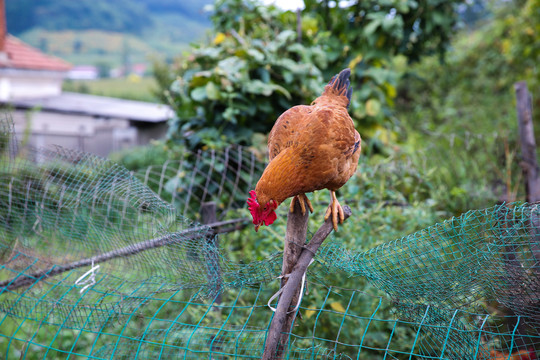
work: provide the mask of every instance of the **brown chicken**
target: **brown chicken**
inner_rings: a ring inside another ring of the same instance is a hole
[[[293,197],[290,208],[293,212],[295,201],[298,201],[304,214],[307,206],[312,213],[314,209],[305,194],[319,189],[329,189],[331,193],[331,202],[324,219],[332,218],[334,229],[344,220],[343,210],[336,197],[335,191],[342,187],[356,171],[361,148],[361,139],[348,112],[348,107],[352,92],[349,81],[350,69],[345,69],[331,79],[324,89],[322,95],[312,102],[310,106],[302,105],[296,106],[283,113],[277,120],[269,135],[268,144],[270,161],[247,202],[257,231],[262,224],[271,225],[276,219],[275,209],[287,198]]]

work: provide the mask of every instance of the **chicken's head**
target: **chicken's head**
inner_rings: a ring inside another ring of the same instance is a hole
[[[255,226],[255,230],[258,231],[258,228],[263,224],[267,226],[271,225],[275,221],[277,217],[275,210],[278,206],[278,202],[271,200],[267,203],[261,206],[257,200],[256,192],[253,190],[249,192],[250,197],[247,201],[248,207],[250,211],[253,218],[253,223]]]

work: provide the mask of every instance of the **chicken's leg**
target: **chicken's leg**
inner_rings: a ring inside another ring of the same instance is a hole
[[[339,217],[339,223],[343,223],[344,221],[344,213],[343,209],[339,203],[336,196],[335,191],[331,191],[331,202],[326,212],[324,219],[327,220],[332,214],[332,221],[334,230],[337,231],[338,229],[338,215]]]
[[[314,211],[313,207],[311,203],[305,194],[300,194],[298,195],[293,197],[290,207],[290,212],[294,212],[294,210],[295,202],[298,201],[301,208],[302,214],[303,215],[305,215],[306,211],[306,203],[309,210],[312,214]]]

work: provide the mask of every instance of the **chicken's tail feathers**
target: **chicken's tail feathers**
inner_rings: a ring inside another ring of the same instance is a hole
[[[350,86],[350,82],[349,78],[352,71],[348,68],[346,68],[332,78],[327,85],[326,85],[322,95],[327,95],[346,96],[348,100],[347,109],[351,100],[352,90],[354,90]]]

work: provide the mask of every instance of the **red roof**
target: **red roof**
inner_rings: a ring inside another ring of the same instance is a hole
[[[47,55],[25,43],[13,36],[7,35],[5,42],[4,50],[7,54],[7,62],[0,62],[0,68],[11,68],[33,70],[66,71],[70,70],[72,66],[71,64],[59,58],[53,56]]]

